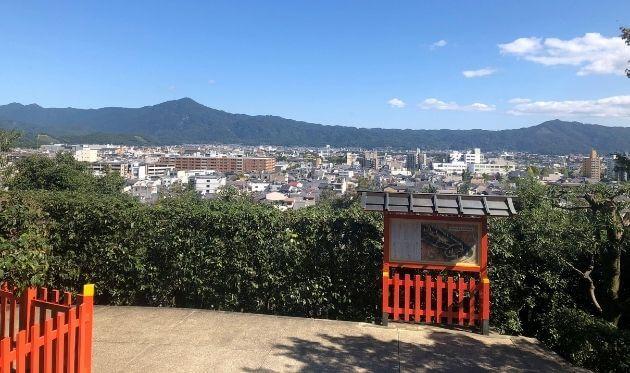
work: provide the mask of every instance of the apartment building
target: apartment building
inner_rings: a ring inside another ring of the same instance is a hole
[[[590,154],[589,157],[585,158],[582,162],[582,176],[593,180],[597,180],[597,181],[601,180],[602,174],[602,161],[595,150],[593,149]]]
[[[192,156],[183,156],[185,157],[162,158],[160,163],[168,163],[173,164],[176,170],[212,170],[223,173],[258,172],[274,172],[275,164],[275,159],[270,157],[253,157],[231,156],[214,157]]]

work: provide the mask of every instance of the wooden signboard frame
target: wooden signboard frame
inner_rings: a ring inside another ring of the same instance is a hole
[[[486,217],[474,217],[442,216],[420,215],[390,212],[385,211],[384,214],[384,245],[383,272],[389,272],[390,267],[408,268],[434,270],[447,270],[465,272],[479,273],[481,278],[487,278],[488,232]],[[478,251],[478,265],[466,263],[448,264],[433,263],[431,262],[424,263],[399,261],[390,259],[391,237],[391,231],[392,219],[411,219],[429,222],[443,222],[477,224],[480,236]]]

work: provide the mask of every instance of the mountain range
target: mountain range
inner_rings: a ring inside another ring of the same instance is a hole
[[[254,145],[318,146],[378,148],[388,147],[403,149],[463,149],[478,147],[490,151],[510,150],[544,154],[588,153],[592,147],[602,153],[630,151],[630,128],[605,126],[556,120],[548,121],[531,127],[501,130],[427,130],[362,128],[324,125],[292,120],[276,116],[235,114],[207,107],[189,98],[184,98],[139,108],[108,107],[97,109],[57,108],[44,108],[36,104],[25,105],[16,103],[0,106],[0,128],[19,130],[23,135],[23,145],[30,145],[59,142],[68,143],[110,143],[134,145],[161,145],[219,143]]]

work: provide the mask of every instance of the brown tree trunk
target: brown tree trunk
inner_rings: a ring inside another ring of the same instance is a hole
[[[623,311],[619,297],[621,282],[621,251],[614,248],[614,252],[604,255],[604,261],[603,266],[606,288],[605,287],[606,297],[603,316],[608,321],[617,326],[622,315]]]

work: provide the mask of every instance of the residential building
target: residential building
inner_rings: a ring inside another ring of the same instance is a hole
[[[597,181],[601,180],[602,174],[602,161],[600,157],[598,157],[597,152],[592,148],[590,155],[582,161],[582,176],[593,180],[597,180]]]
[[[86,146],[81,146],[83,147],[76,147],[74,153],[74,157],[77,161],[81,162],[85,162],[92,163],[97,162],[98,158],[98,152],[96,149],[92,149]]]
[[[204,196],[207,195],[216,194],[220,188],[226,185],[227,180],[224,176],[214,174],[210,175],[200,175],[194,177],[194,185],[195,191]]]
[[[176,170],[194,170],[202,169],[213,170],[224,173],[242,173],[262,171],[269,172],[274,172],[275,166],[275,158],[267,157],[221,156],[212,157],[198,156],[184,156],[182,157],[162,158],[161,162],[174,164]]]

